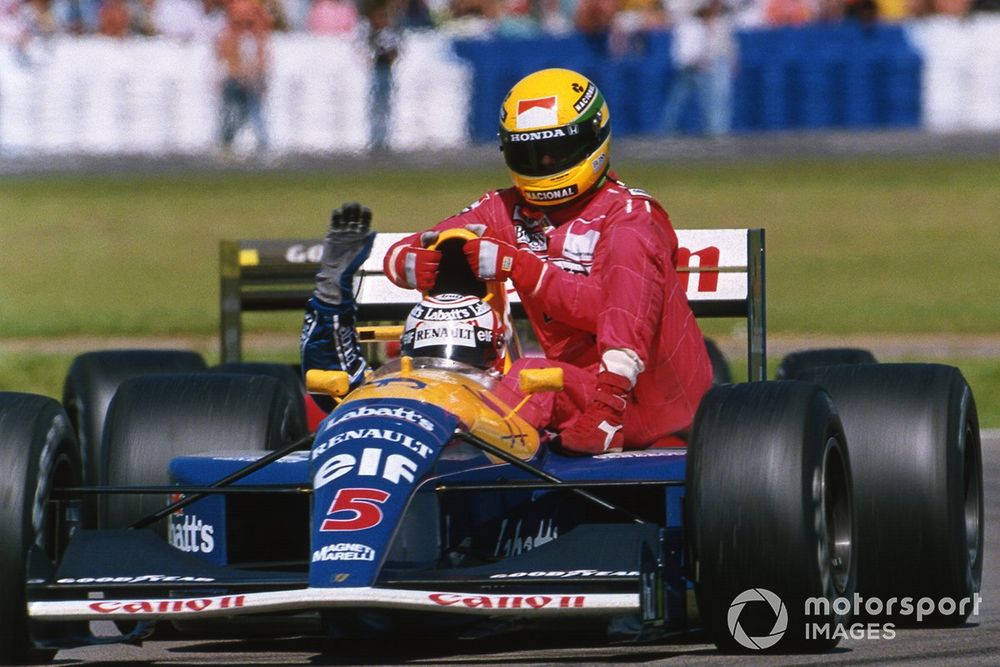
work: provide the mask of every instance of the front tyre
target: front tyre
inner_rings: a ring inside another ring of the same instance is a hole
[[[815,385],[799,382],[760,382],[713,387],[702,401],[695,420],[688,461],[686,511],[690,574],[694,580],[698,611],[713,641],[722,651],[818,651],[837,645],[838,637],[817,627],[831,628],[847,621],[833,608],[833,599],[853,596],[856,572],[852,515],[851,466],[841,424],[829,396]]]
[[[68,418],[59,403],[52,399],[36,395],[0,392],[0,540],[0,664],[18,664],[50,660],[56,652],[35,649],[31,638],[26,603],[26,565],[30,547],[37,546],[49,561],[55,565],[64,549],[79,513],[79,503],[52,500],[52,490],[58,487],[78,486],[81,482],[82,470],[76,439]]]

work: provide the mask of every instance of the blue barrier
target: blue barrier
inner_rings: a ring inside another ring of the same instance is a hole
[[[746,31],[739,33],[740,63],[733,85],[733,132],[758,132],[786,130],[898,128],[920,125],[922,58],[900,27],[888,25],[862,26],[846,22],[842,24]],[[499,104],[510,87],[525,74],[546,67],[565,67],[582,72],[596,82],[611,106],[616,136],[657,133],[673,76],[670,60],[670,32],[653,32],[635,37],[627,56],[609,56],[605,39],[577,35],[556,39],[505,39],[456,41],[455,53],[470,63],[474,71],[470,130],[474,141],[496,141]],[[692,134],[702,131],[696,99],[690,99],[681,118],[680,132]]]

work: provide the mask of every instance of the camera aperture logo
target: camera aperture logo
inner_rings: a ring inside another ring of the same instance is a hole
[[[742,592],[733,600],[728,611],[727,620],[729,631],[735,641],[743,647],[752,650],[764,650],[774,646],[784,635],[788,625],[788,615],[786,607],[778,595],[766,589],[760,588],[754,588]],[[773,626],[767,635],[749,637],[740,623],[740,616],[747,604],[760,602],[766,603],[774,613],[775,620]]]
[[[804,600],[804,639],[824,641],[844,639],[892,639],[896,638],[895,619],[913,617],[919,623],[928,618],[936,618],[978,616],[981,600],[979,592],[965,598],[893,597],[883,599],[876,597],[865,597],[855,591],[852,597],[814,597]],[[737,595],[729,607],[727,618],[729,632],[738,645],[751,650],[766,650],[776,645],[786,633],[789,621],[786,606],[778,595],[764,588],[751,588]],[[773,614],[773,627],[765,634],[751,637],[740,622],[745,606],[753,603],[755,620],[749,624],[751,630],[764,628],[770,621],[769,613]],[[867,622],[850,621],[860,618]]]

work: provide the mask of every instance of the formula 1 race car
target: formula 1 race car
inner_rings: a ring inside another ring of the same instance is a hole
[[[340,401],[312,434],[307,427],[303,388],[270,366],[238,363],[240,311],[303,306],[303,293],[287,285],[311,280],[318,258],[311,242],[240,242],[223,249],[223,368],[208,369],[189,353],[102,352],[78,358],[67,382],[65,405],[39,395],[0,393],[0,621],[0,662],[50,659],[57,647],[140,641],[168,623],[179,632],[237,632],[251,619],[255,634],[310,631],[334,637],[433,631],[472,636],[530,625],[653,641],[699,627],[723,650],[817,651],[833,647],[852,618],[839,599],[938,596],[961,600],[978,594],[983,561],[982,481],[978,419],[972,394],[957,368],[928,364],[825,363],[857,360],[829,350],[782,366],[785,379],[765,382],[764,251],[762,230],[681,231],[680,272],[696,315],[746,318],[750,383],[716,383],[700,404],[688,446],[570,458],[546,443],[558,434],[539,433],[491,392],[497,377],[449,360],[406,356],[383,363],[361,387],[349,392],[346,376],[331,371],[310,376],[309,388]],[[359,317],[369,321],[400,320],[415,298],[381,276],[381,256],[395,235],[383,235],[357,278]],[[559,391],[559,377],[545,369],[520,377],[525,392]],[[498,313],[519,312],[502,285],[482,286]],[[941,609],[921,622],[962,624],[970,609]],[[117,621],[120,636],[93,636],[88,621]],[[361,338],[391,338],[393,330],[361,329]],[[446,259],[463,240],[441,240]]]

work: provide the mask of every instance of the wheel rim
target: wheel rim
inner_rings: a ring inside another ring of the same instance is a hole
[[[72,534],[81,524],[81,501],[77,498],[67,498],[52,494],[54,490],[79,484],[79,479],[69,458],[63,455],[55,461],[47,483],[47,492],[44,501],[44,508],[36,540],[50,561],[54,564],[58,562]]]
[[[971,423],[967,423],[965,434],[963,477],[964,477],[964,510],[966,545],[968,553],[970,567],[975,567],[980,553],[981,537],[981,504],[982,492],[980,484],[978,450],[974,432]]]
[[[833,583],[838,594],[844,594],[849,582],[853,551],[851,499],[846,463],[836,438],[832,437],[828,440],[823,468],[823,499],[826,531],[827,555],[830,566]]]

